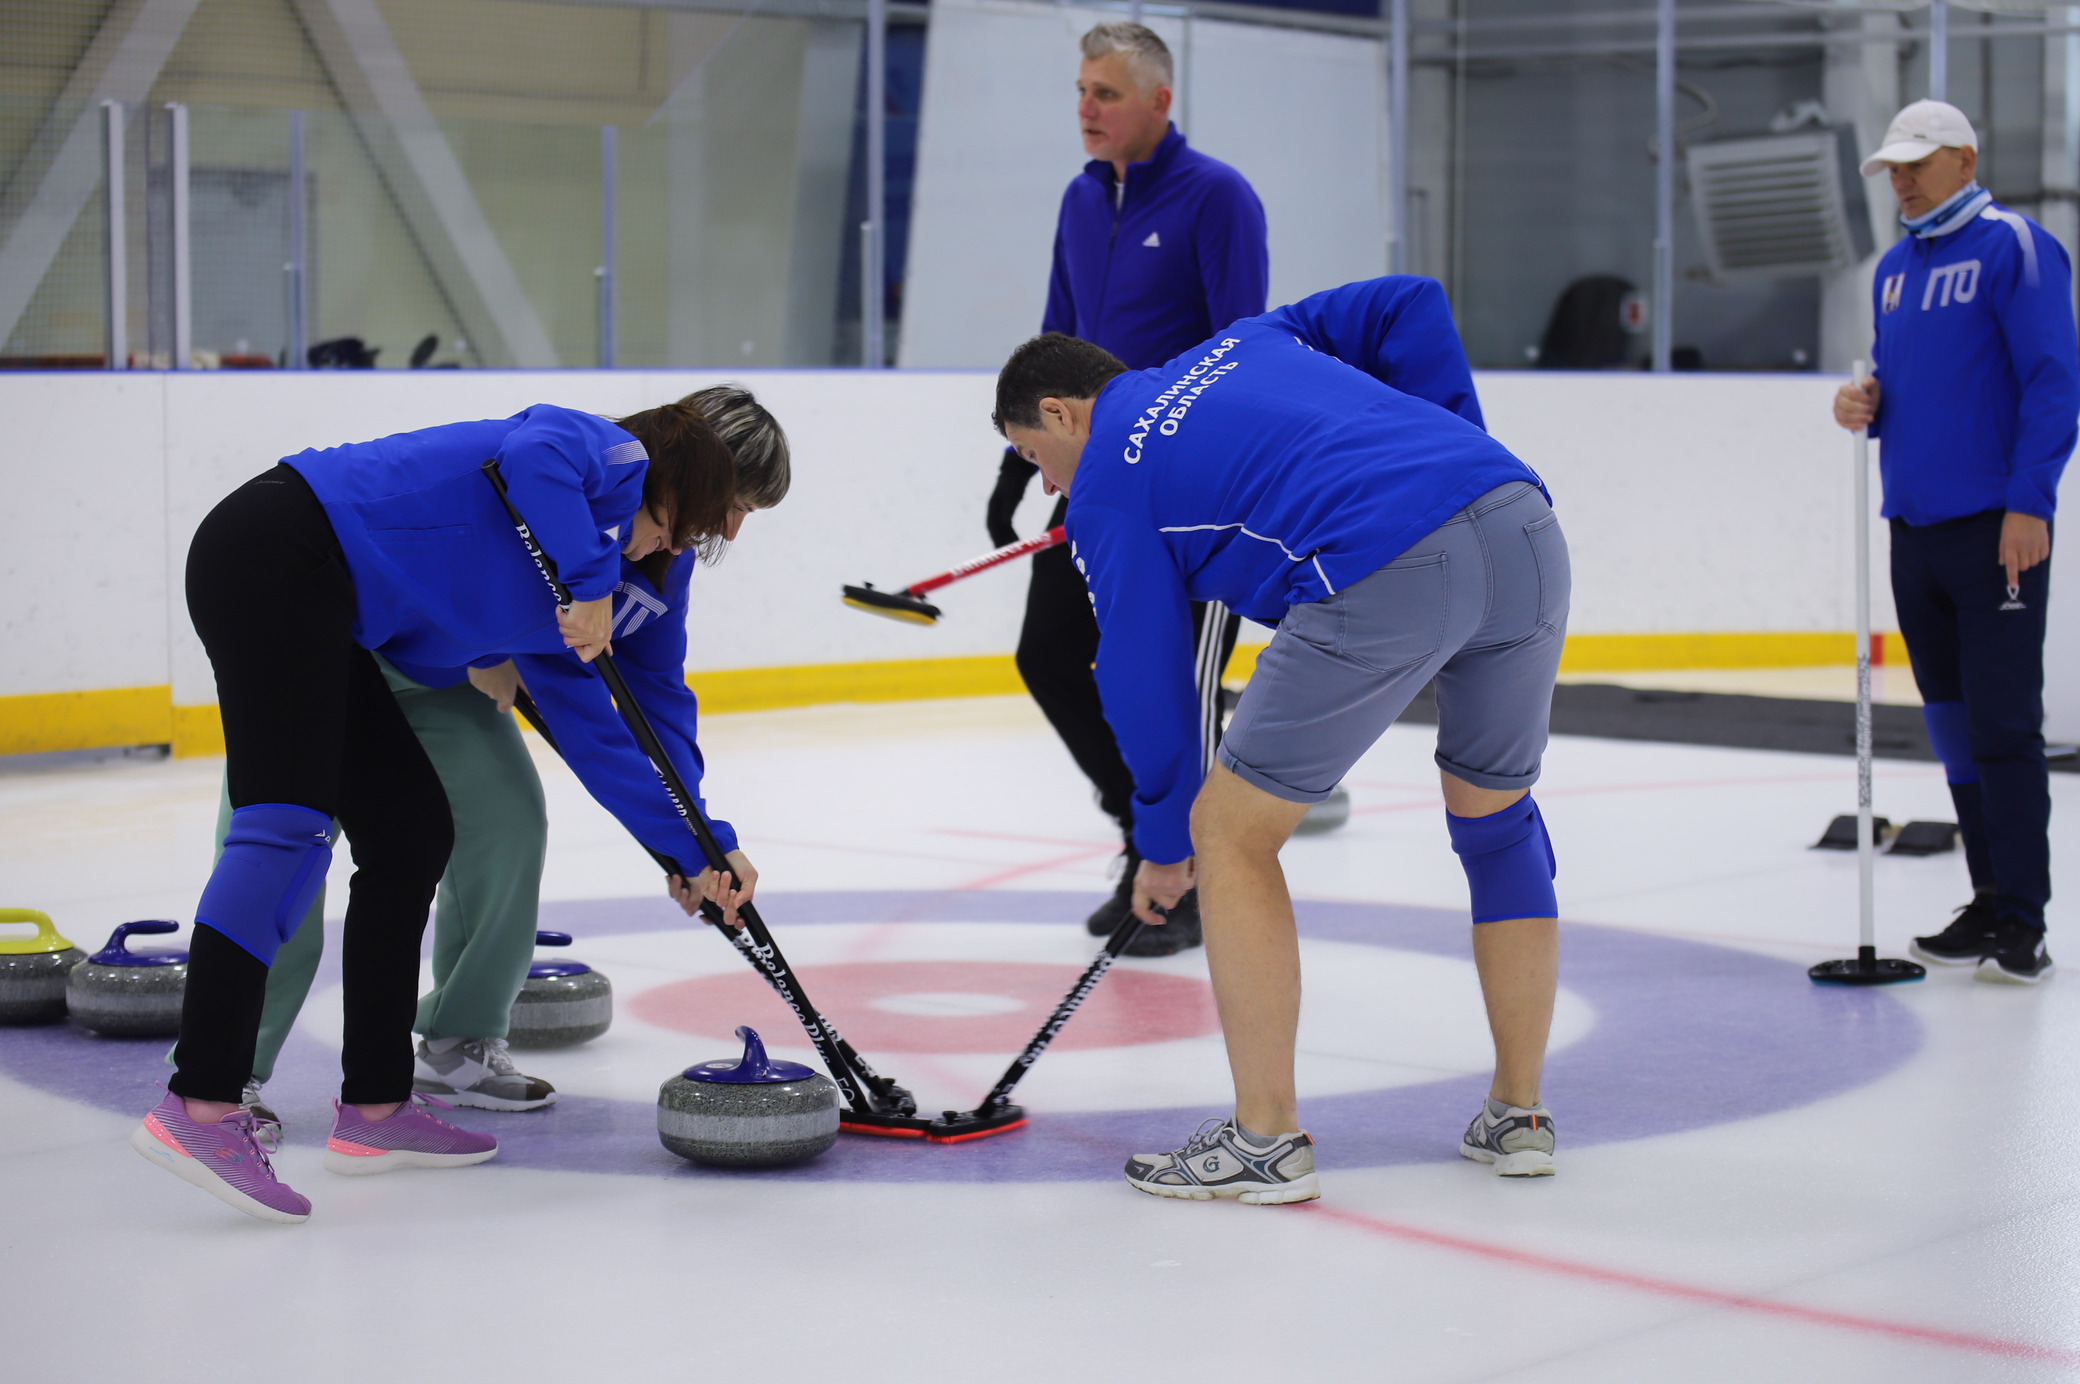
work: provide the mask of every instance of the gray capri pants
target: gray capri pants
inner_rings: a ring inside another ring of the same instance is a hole
[[[1482,495],[1377,572],[1329,598],[1291,607],[1261,656],[1218,750],[1219,762],[1244,780],[1283,800],[1304,803],[1322,800],[1434,677],[1439,719],[1436,761],[1441,769],[1476,786],[1500,790],[1527,789],[1537,780],[1548,735],[1551,700],[1566,627],[1571,587],[1569,555],[1557,518],[1537,486],[1514,481]]]

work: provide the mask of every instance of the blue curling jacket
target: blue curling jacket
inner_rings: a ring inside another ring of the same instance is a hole
[[[679,817],[647,758],[615,708],[605,684],[593,668],[567,649],[557,654],[523,653],[514,656],[517,667],[567,762],[594,799],[609,810],[643,845],[680,864],[682,873],[697,873],[707,865],[690,830]],[[613,658],[701,812],[708,814],[701,788],[705,765],[696,739],[698,704],[684,677],[689,587],[696,559],[690,551],[673,561],[661,592],[624,558],[613,594]],[[465,670],[420,667],[393,657],[390,661],[413,680],[435,687],[451,686],[466,676]],[[709,815],[709,823],[725,853],[740,844],[732,824]]]
[[[1191,854],[1187,815],[1202,778],[1189,601],[1219,600],[1259,623],[1276,624],[1291,605],[1322,599],[1372,574],[1486,491],[1511,481],[1539,482],[1534,473],[1482,430],[1469,372],[1441,290],[1433,281],[1395,275],[1345,286],[1237,324],[1162,367],[1117,376],[1100,392],[1070,494],[1066,523],[1072,558],[1085,577],[1101,632],[1095,670],[1105,711],[1135,780],[1135,845],[1148,860],[1172,863]]]
[[[1938,222],[1948,233],[1910,237],[1894,245],[1881,260],[1874,279],[1875,369],[1881,384],[1879,415],[1871,435],[1884,437],[1880,453],[1885,516],[1925,525],[1990,510],[2012,510],[2048,519],[2054,514],[2058,481],[2080,435],[2080,348],[2076,348],[2070,264],[2060,243],[2026,217],[2000,207],[1979,191]]]
[[[515,504],[576,598],[590,600],[614,594],[615,657],[689,789],[697,794],[704,764],[694,740],[697,707],[683,680],[686,599],[694,555],[681,555],[660,594],[620,555],[621,538],[640,503],[648,459],[639,441],[603,417],[552,405],[536,405],[509,419],[451,424],[285,458],[323,503],[346,557],[356,596],[355,639],[425,686],[442,687],[461,681],[467,665],[489,666],[513,657],[565,754],[591,794],[648,847],[698,869],[697,848],[594,671],[564,647],[555,619],[555,602],[480,466],[495,456]],[[731,826],[712,822],[725,851],[738,844]]]
[[[1100,345],[1134,369],[1157,365],[1229,322],[1265,311],[1268,279],[1267,231],[1262,205],[1247,181],[1232,167],[1191,148],[1173,125],[1148,161],[1129,164],[1123,199],[1111,162],[1095,159],[1067,187],[1060,206],[1043,332],[1060,332]]]
[[[355,641],[397,662],[441,669],[499,660],[515,652],[560,653],[564,648],[547,587],[516,535],[511,520],[480,467],[496,457],[515,503],[578,600],[603,598],[621,578],[620,540],[640,503],[648,455],[634,437],[602,417],[551,405],[536,405],[509,419],[450,424],[286,457],[323,504],[344,552],[356,595]]]

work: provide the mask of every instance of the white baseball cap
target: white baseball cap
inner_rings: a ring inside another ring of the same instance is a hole
[[[1872,177],[1885,170],[1885,165],[1915,163],[1941,148],[1977,148],[1976,135],[1970,122],[1958,108],[1942,101],[1923,99],[1907,106],[1894,117],[1885,134],[1882,147],[1863,161],[1860,169],[1864,177]]]

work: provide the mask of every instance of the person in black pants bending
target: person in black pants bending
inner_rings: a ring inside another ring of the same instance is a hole
[[[542,404],[509,419],[452,424],[293,456],[236,490],[202,521],[187,554],[187,603],[215,675],[225,734],[230,820],[223,851],[198,902],[180,1034],[167,1094],[131,1135],[132,1148],[156,1165],[261,1220],[302,1222],[311,1203],[277,1178],[240,1100],[253,1063],[271,964],[304,918],[332,860],[330,825],[336,817],[353,847],[356,867],[344,924],[342,1081],[325,1167],[359,1175],[401,1166],[462,1167],[493,1157],[497,1140],[444,1122],[414,1092],[413,1043],[421,933],[455,836],[443,785],[378,666],[374,655],[431,668],[511,669],[515,653],[592,659],[608,648],[623,565],[695,547],[711,554],[735,536],[746,515],[785,494],[784,476],[769,492],[740,493],[733,455],[698,408],[683,400],[616,421]],[[573,602],[559,609],[480,467],[494,459],[534,536],[567,581]],[[740,850],[692,883],[732,921],[757,879]],[[683,735],[670,753],[697,785],[699,749]]]
[[[1091,29],[1081,40],[1078,117],[1088,165],[1067,187],[1059,211],[1044,329],[1094,341],[1134,368],[1155,367],[1232,321],[1262,313],[1267,305],[1268,253],[1263,207],[1240,172],[1191,148],[1169,121],[1174,62],[1162,39],[1138,23],[1107,23]],[[1023,679],[1126,838],[1118,890],[1088,921],[1093,934],[1108,934],[1128,915],[1138,858],[1131,843],[1135,786],[1104,715],[1092,670],[1098,635],[1087,592],[1066,547],[1036,555],[1016,660]],[[1197,681],[1207,762],[1219,737],[1221,674],[1240,622],[1220,603],[1195,605]],[[988,510],[988,531],[999,545],[1016,540],[1011,519],[1036,469],[1007,448]],[[1135,955],[1165,955],[1200,943],[1196,895],[1187,894],[1164,927],[1146,929],[1128,950]],[[1059,504],[1050,524],[1063,522]]]

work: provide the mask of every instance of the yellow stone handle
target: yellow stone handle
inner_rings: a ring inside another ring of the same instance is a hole
[[[27,938],[0,938],[0,955],[20,955],[63,951],[71,948],[72,944],[57,932],[49,916],[39,910],[0,908],[0,924],[34,924],[37,929],[36,936]]]

